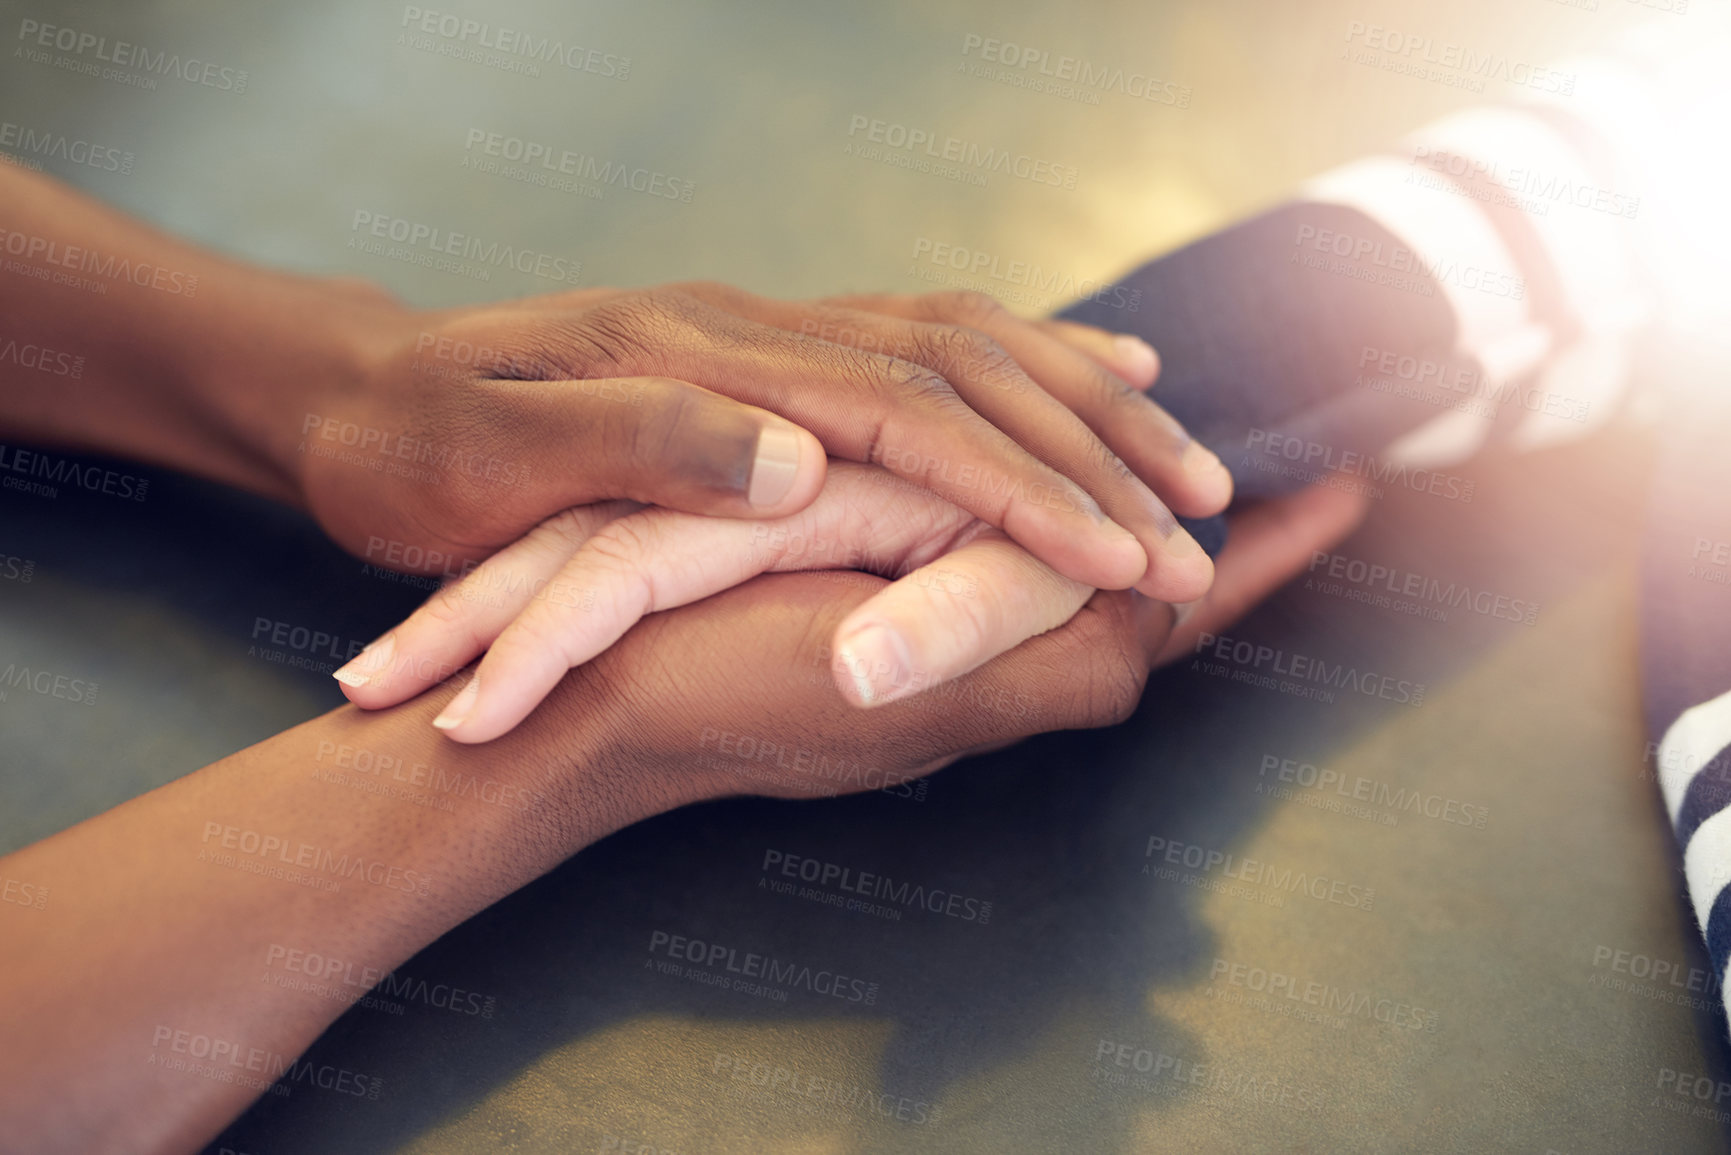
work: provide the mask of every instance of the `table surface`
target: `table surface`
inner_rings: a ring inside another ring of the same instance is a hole
[[[1342,553],[1539,603],[1530,627],[1454,608],[1442,622],[1348,600],[1323,583],[1299,581],[1232,630],[1232,636],[1424,684],[1423,705],[1300,699],[1185,662],[1156,675],[1134,720],[1108,731],[1047,736],[935,775],[917,795],[718,803],[664,816],[612,837],[443,938],[401,969],[426,985],[338,1020],[316,1051],[385,1080],[377,1102],[297,1095],[256,1107],[211,1148],[250,1152],[667,1151],[1717,1151],[1726,1136],[1656,1093],[1658,1073],[1726,1070],[1719,1007],[1691,1008],[1647,964],[1704,968],[1640,731],[1634,614],[1645,442],[1622,422],[1573,448],[1474,463],[1471,504],[1392,491]],[[713,276],[784,294],[920,285],[908,257],[922,236],[1097,278],[1272,200],[1291,183],[1470,97],[1335,61],[1350,5],[1169,4],[1077,19],[1055,6],[1006,17],[980,3],[819,16],[788,4],[699,12],[653,4],[602,13],[520,2],[509,19],[632,60],[629,78],[510,72],[400,43],[400,6],[67,5],[57,19],[247,68],[244,95],[178,85],[147,93],[12,58],[0,73],[0,98],[14,119],[113,142],[136,157],[126,175],[47,168],[172,229],[259,261],[377,278],[419,304],[489,299],[548,288],[531,276],[485,280],[432,273],[347,247],[359,208],[581,257],[586,284]],[[93,708],[14,694],[0,704],[0,852],[31,842],[341,702],[326,674],[271,660],[250,637],[259,618],[370,639],[423,596],[340,553],[300,516],[186,477],[127,466],[153,480],[144,503],[68,491],[53,499],[0,490],[0,552],[33,561],[30,581],[0,580],[0,661],[77,670],[102,686]],[[854,114],[917,123],[1066,160],[1084,175],[1075,191],[1004,182],[981,189],[843,154]],[[1194,90],[1190,107],[1077,103],[972,75],[960,50],[971,32],[1159,71]],[[546,138],[694,181],[691,204],[521,186],[461,169],[471,128]],[[646,948],[660,930],[873,983],[869,1006],[809,990],[738,991],[657,969]],[[1402,4],[1385,17],[1548,56],[1611,34],[1620,14]],[[956,908],[839,909],[836,888],[773,888],[762,862],[776,850],[962,897]],[[440,985],[479,995],[479,1015],[433,1005]]]

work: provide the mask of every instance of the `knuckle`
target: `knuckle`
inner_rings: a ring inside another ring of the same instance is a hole
[[[462,623],[469,615],[469,590],[464,588],[472,581],[472,576],[459,581],[446,583],[423,604],[419,612],[425,621],[439,628],[443,631]]]
[[[1084,451],[1090,465],[1098,474],[1119,482],[1137,480],[1132,470],[1104,441],[1090,432],[1085,431]]]
[[[596,368],[615,367],[639,363],[649,351],[655,321],[660,310],[660,302],[651,294],[633,293],[609,299],[592,307],[583,314],[580,324],[565,326],[572,331],[573,341],[586,352]]]
[[[610,523],[598,531],[584,546],[588,561],[607,567],[627,571],[634,571],[643,564],[653,545],[652,535],[641,519],[636,517],[625,517]]]
[[[1144,393],[1134,388],[1103,367],[1090,363],[1086,366],[1088,395],[1091,399],[1091,407],[1107,420],[1145,415],[1146,411],[1156,407],[1154,402]]]
[[[591,536],[591,511],[585,507],[568,507],[544,521],[539,527],[549,539],[550,548],[574,551]]]
[[[1007,312],[1002,304],[988,294],[972,290],[953,290],[929,295],[924,299],[928,304],[928,309],[936,318],[971,327],[984,327],[998,321]]]
[[[538,602],[514,620],[492,649],[500,655],[500,660],[516,665],[543,660],[550,654],[570,666],[562,616],[547,608],[548,602]]]
[[[1029,380],[1018,362],[999,342],[978,330],[956,325],[925,326],[919,338],[924,360],[950,377],[975,381],[1000,389],[1021,390]]]
[[[1097,594],[1088,607],[1072,621],[1082,628],[1068,632],[1068,661],[1077,672],[1075,705],[1083,727],[1115,726],[1129,719],[1139,706],[1150,668],[1137,639],[1130,597],[1121,595],[1104,598]]]
[[[995,599],[987,598],[961,600],[941,595],[928,584],[923,591],[927,610],[936,619],[945,623],[944,629],[957,648],[954,652],[983,657],[990,648],[991,640],[1001,635],[1002,612]]]
[[[945,376],[934,369],[920,363],[893,357],[884,357],[881,363],[880,370],[883,380],[895,390],[918,398],[936,401],[946,401],[957,398],[954,388]]]
[[[1120,653],[1111,661],[1099,661],[1090,673],[1084,692],[1084,710],[1091,726],[1099,727],[1121,724],[1134,714],[1140,702],[1147,675],[1127,655]]]

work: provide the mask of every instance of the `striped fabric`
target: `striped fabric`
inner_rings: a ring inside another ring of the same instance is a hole
[[[1310,181],[1295,200],[1134,271],[1124,283],[1140,292],[1141,308],[1129,317],[1101,301],[1082,302],[1062,315],[1109,328],[1133,327],[1162,353],[1161,400],[1235,470],[1241,495],[1266,496],[1308,483],[1305,474],[1245,468],[1246,447],[1296,437],[1336,461],[1354,453],[1416,468],[1446,467],[1494,442],[1518,449],[1554,445],[1603,425],[1626,403],[1636,342],[1731,344],[1731,209],[1720,209],[1731,181],[1722,132],[1731,115],[1724,60],[1711,59],[1731,20],[1692,19],[1627,38],[1615,59],[1567,61],[1557,69],[1577,78],[1570,96],[1463,112],[1426,127],[1383,155],[1365,158]],[[1731,393],[1722,382],[1677,381],[1675,395],[1647,408],[1667,421],[1643,560],[1642,639],[1650,761],[1682,849],[1688,892],[1723,992],[1731,949],[1731,498]],[[1353,387],[1367,370],[1401,383],[1406,395]]]

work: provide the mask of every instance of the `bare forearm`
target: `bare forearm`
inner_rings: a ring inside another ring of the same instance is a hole
[[[306,990],[286,966],[303,951],[344,964],[340,978],[356,995],[447,929],[548,869],[577,848],[673,801],[608,787],[601,746],[565,724],[474,750],[444,742],[427,723],[447,694],[439,692],[395,711],[369,715],[347,708],[308,722],[0,861],[11,899],[0,906],[0,1114],[9,1121],[0,1150],[179,1151],[205,1140],[279,1079],[295,1094],[376,1095],[369,1073],[311,1070],[294,1060],[349,1003]]]
[[[155,231],[45,176],[0,165],[0,435],[167,464],[292,502],[300,501],[291,434],[312,398],[354,387],[369,354],[370,317],[397,308],[362,291],[343,291],[332,283],[276,273],[232,261]]]

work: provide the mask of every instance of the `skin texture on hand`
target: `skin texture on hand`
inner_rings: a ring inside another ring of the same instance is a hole
[[[782,302],[703,282],[637,291],[581,290],[486,307],[421,313],[364,284],[287,276],[225,260],[150,230],[35,173],[0,170],[0,222],[47,243],[88,246],[175,273],[187,293],[163,294],[124,284],[99,297],[20,281],[0,295],[23,329],[97,349],[76,398],[0,364],[0,425],[44,440],[161,461],[305,506],[340,543],[379,567],[426,573],[458,573],[562,510],[618,499],[731,518],[782,518],[809,505],[822,489],[828,456],[875,465],[971,514],[987,527],[960,541],[963,570],[993,574],[1004,593],[1025,577],[1037,602],[1052,583],[1137,590],[1162,600],[1193,600],[1212,581],[1213,564],[1172,516],[1214,513],[1230,499],[1229,474],[1146,395],[1159,363],[1142,342],[1072,324],[1020,320],[981,294],[957,293]],[[928,631],[862,623],[837,647],[854,657],[856,698],[882,702],[888,686],[952,676],[1050,621],[1049,613],[1006,628],[967,611],[952,620],[926,605],[932,626],[983,627],[983,641],[954,638],[948,659],[923,651]],[[902,585],[903,612],[920,616],[910,585]],[[916,582],[947,583],[946,570],[910,575]],[[999,532],[1044,564],[1030,569]],[[537,697],[564,667],[540,675]]]
[[[882,312],[837,304],[776,302],[722,286],[698,284],[634,291],[585,290],[453,313],[379,318],[379,331],[397,330],[394,350],[371,361],[358,386],[316,403],[274,451],[296,468],[308,505],[337,540],[360,554],[394,541],[444,559],[478,560],[560,509],[618,497],[685,511],[733,516],[779,516],[810,503],[821,483],[825,456],[881,466],[929,489],[1004,532],[1064,575],[1103,588],[1135,588],[1165,599],[1198,597],[1212,577],[1212,565],[1170,512],[1215,513],[1230,499],[1230,476],[1143,393],[1045,327],[1015,318],[983,297],[953,294],[869,302]],[[1149,372],[1153,355],[1127,356],[1115,345],[1113,355],[1139,373]],[[1133,454],[1133,469],[1101,437]]]
[[[813,782],[792,760],[776,765],[746,755],[730,757],[717,750],[719,733],[751,738],[756,745],[813,752],[811,761],[870,759],[883,774],[914,778],[969,754],[1051,730],[1093,727],[1121,722],[1135,709],[1150,669],[1185,656],[1204,632],[1217,632],[1306,566],[1314,552],[1339,542],[1362,518],[1367,504],[1361,496],[1318,487],[1237,514],[1214,588],[1185,613],[1130,591],[1096,591],[1073,617],[933,692],[867,711],[852,708],[835,690],[831,639],[837,626],[888,584],[869,574],[828,572],[766,575],[676,611],[644,617],[620,642],[567,676],[548,704],[577,696],[617,741],[611,752],[666,790],[683,792],[694,782],[703,798],[748,792],[802,798],[813,794]]]
[[[682,609],[649,615],[602,655],[572,672],[525,724],[497,742],[472,747],[444,743],[428,723],[459,689],[455,681],[394,709],[367,713],[344,706],[0,860],[0,872],[49,888],[61,913],[51,922],[16,904],[0,905],[0,1149],[32,1152],[182,1152],[210,1139],[255,1096],[337,1016],[345,1004],[258,979],[271,947],[288,943],[381,975],[459,922],[606,834],[663,809],[744,792],[794,798],[880,788],[1039,731],[1111,723],[1133,711],[1151,665],[1183,654],[1202,630],[1216,630],[1344,535],[1362,514],[1363,499],[1321,488],[1244,512],[1220,561],[1220,581],[1175,631],[1173,609],[1130,592],[1097,592],[1074,618],[930,694],[866,712],[852,708],[833,690],[829,639],[838,623],[886,584],[865,573],[768,574]],[[492,785],[455,794],[449,811],[328,781],[344,750],[437,769],[455,781]],[[211,1077],[176,1062],[182,1037],[224,1047],[207,1066],[253,1081]],[[319,865],[338,858],[370,864],[364,875]],[[339,885],[304,886],[287,869]],[[798,752],[787,758],[762,758],[764,749]]]
[[[817,503],[800,513],[773,523],[729,522],[647,508],[612,520],[593,506],[560,515],[443,591],[339,674],[349,699],[367,708],[383,708],[416,696],[484,652],[486,656],[435,724],[461,742],[488,742],[523,720],[572,667],[591,662],[643,618],[714,595],[757,574],[846,567],[881,576],[862,586],[849,574],[825,572],[823,580],[869,592],[853,603],[824,640],[829,676],[846,703],[878,707],[923,693],[932,696],[925,708],[941,708],[963,675],[1070,620],[1095,591],[1057,574],[997,533],[940,500],[870,468],[838,464]],[[1247,513],[1253,536],[1232,555],[1267,548],[1269,511]],[[1203,604],[1245,610],[1242,578],[1210,594]]]
[[[883,786],[1041,730],[1111,723],[1133,711],[1149,669],[1284,580],[1349,528],[1362,507],[1328,489],[1245,512],[1211,589],[1176,631],[1174,610],[1122,586],[1177,598],[1202,591],[1212,573],[1168,526],[1171,510],[1203,514],[1226,504],[1224,479],[1138,391],[1155,373],[1153,355],[1102,335],[1011,319],[979,297],[854,299],[796,308],[713,287],[577,294],[439,314],[412,313],[367,288],[264,272],[158,234],[38,175],[0,166],[0,224],[45,245],[78,246],[175,276],[175,294],[118,282],[100,296],[19,277],[0,290],[10,324],[44,342],[88,349],[90,366],[76,394],[0,367],[0,423],[13,435],[160,462],[308,507],[350,548],[382,566],[425,572],[484,556],[565,508],[579,531],[649,502],[735,516],[782,517],[818,494],[827,453],[889,470],[1009,535],[955,536],[947,545],[1023,548],[1069,580],[1101,587],[1071,619],[923,695],[860,711],[836,692],[838,628],[891,585],[869,573],[769,573],[680,609],[648,614],[611,647],[565,676],[537,711],[497,743],[447,744],[429,723],[463,688],[459,678],[388,711],[343,709],[304,724],[3,859],[6,877],[31,879],[55,895],[55,917],[0,903],[0,1148],[34,1152],[184,1151],[209,1138],[321,1032],[344,1005],[258,979],[271,946],[299,942],[367,972],[386,972],[459,922],[616,828],[688,802],[745,792],[795,798]],[[437,769],[470,786],[449,809],[349,788],[327,775],[344,750]],[[253,1079],[243,1083],[161,1063],[182,1036],[205,1039]],[[746,756],[728,734],[810,755],[781,762]],[[679,474],[667,449],[708,433],[695,471]],[[611,465],[605,483],[572,467],[576,445]],[[837,782],[820,772],[839,759],[864,769]]]
[[[549,520],[431,600],[337,675],[351,701],[371,709],[396,704],[428,688],[486,651],[477,673],[437,724],[461,742],[488,741],[517,724],[572,668],[597,656],[646,615],[686,605],[768,572],[857,569],[895,580],[849,613],[832,642],[844,692],[858,705],[876,705],[947,683],[1034,635],[1065,623],[1094,591],[1055,572],[995,530],[925,490],[875,467],[835,463],[819,500],[798,513],[770,522],[711,518],[655,508],[637,509],[608,522],[601,507],[581,507]]]
[[[485,651],[480,670],[436,723],[459,742],[489,741],[518,723],[567,672],[612,644],[643,615],[690,603],[764,572],[804,569],[858,569],[899,580],[850,614],[834,638],[839,688],[858,706],[876,706],[944,683],[1071,617],[1093,589],[1055,571],[1007,539],[1002,532],[890,472],[839,463],[817,503],[776,523],[725,522],[657,508],[630,513],[628,506],[578,507],[544,523],[455,584],[335,675],[352,701],[369,709],[396,704],[445,678]],[[1182,446],[1184,434],[1140,393],[1158,374],[1158,358],[1142,342],[1067,322],[1026,323],[987,312],[978,323],[997,328],[1034,373],[1107,438],[1141,451],[1148,468],[1172,468],[1201,449],[1196,445],[1163,455],[1145,451],[1148,440]],[[690,290],[774,323],[853,345],[910,350],[919,341],[908,321],[942,314],[954,297],[873,297],[814,306],[770,301],[716,286],[693,286]]]

